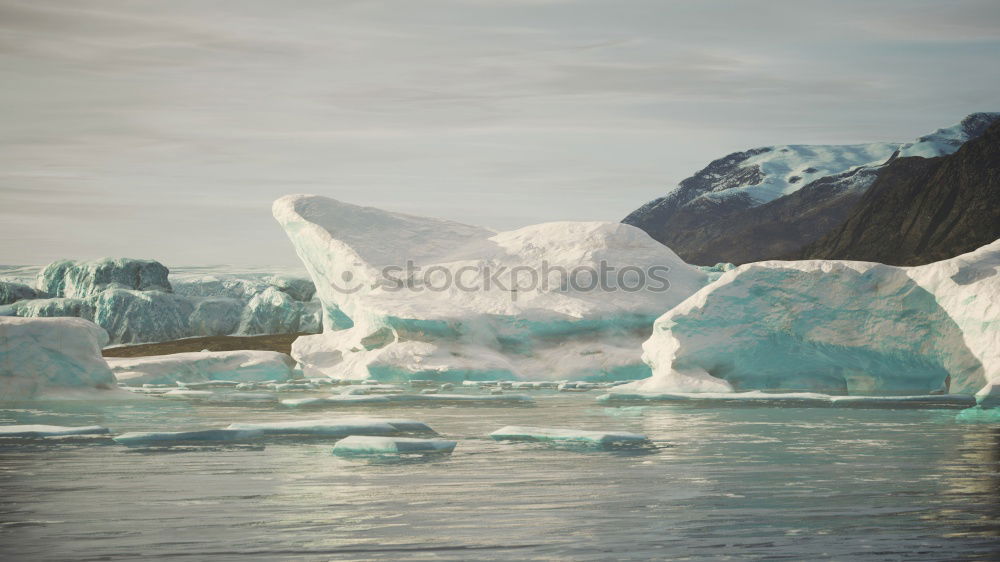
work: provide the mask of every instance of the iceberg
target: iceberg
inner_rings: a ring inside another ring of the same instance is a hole
[[[182,297],[161,291],[143,291],[111,288],[100,293],[92,300],[94,308],[94,321],[108,332],[112,342],[126,344],[165,341],[179,339],[190,335],[188,319],[193,311],[193,306],[190,301]]]
[[[302,313],[302,304],[295,300],[287,294],[272,287],[268,288],[252,297],[243,310],[238,332],[243,335],[275,334],[282,333],[294,333],[299,331],[300,318]]]
[[[366,436],[352,435],[336,443],[333,449],[333,454],[343,456],[397,455],[402,454],[451,454],[455,448],[458,442],[441,439],[427,439],[392,437]]]
[[[273,214],[286,231],[314,283],[323,311],[323,334],[297,338],[291,353],[308,377],[325,376],[341,379],[375,379],[393,382],[414,379],[457,382],[467,379],[489,380],[636,379],[650,374],[637,351],[655,317],[704,286],[708,274],[683,262],[674,253],[637,228],[617,223],[581,222],[548,223],[502,233],[449,221],[417,217],[352,205],[319,196],[293,195],[275,201]]]
[[[31,287],[22,283],[11,281],[0,280],[0,305],[5,305],[14,303],[18,301],[39,298],[39,293]]]
[[[727,272],[658,319],[642,355],[654,373],[649,379],[617,387],[619,392],[671,393],[711,392],[722,393],[750,390],[805,391],[833,394],[923,395],[946,392],[971,395],[990,383],[1000,383],[1000,240],[973,252],[926,266],[902,267],[842,260],[772,261],[747,264]]]
[[[78,426],[74,427],[47,425],[8,425],[6,426],[0,426],[0,438],[14,438],[29,439],[53,437],[75,436],[82,435],[105,435],[109,433],[109,429],[102,426]]]
[[[64,260],[55,262],[46,267],[38,274],[37,285],[41,290],[55,297],[85,298],[96,295],[109,288],[128,289],[141,291],[154,290],[170,293],[172,289],[168,279],[169,270],[157,261],[125,258],[105,258],[99,260],[79,262]]]
[[[107,358],[107,363],[119,381],[131,385],[183,383],[193,383],[213,381],[251,382],[272,381],[285,381],[292,378],[294,362],[289,356],[280,352],[241,350],[242,351],[192,352],[156,356]]]
[[[13,314],[20,317],[77,317],[93,321],[95,310],[89,299],[69,298],[43,298],[39,299],[18,301],[12,305]]]
[[[294,275],[251,272],[236,274],[207,274],[204,268],[196,268],[196,273],[181,273],[176,281],[168,278],[168,269],[156,261],[105,258],[89,262],[56,261],[34,274],[38,291],[12,279],[0,281],[0,316],[39,317],[79,317],[94,321],[107,330],[112,344],[150,343],[197,336],[248,335],[303,332],[316,333],[322,331],[321,304],[317,301],[300,302],[298,298],[311,297],[315,291],[311,281]],[[20,279],[33,268],[23,268]]]
[[[582,445],[604,448],[646,446],[652,445],[646,435],[626,432],[615,432],[536,427],[518,426],[507,426],[491,433],[490,437],[497,441],[518,441],[545,442],[561,444]]]
[[[244,303],[235,298],[217,297],[210,297],[194,301],[194,307],[188,319],[188,324],[191,334],[201,336],[213,336],[228,335],[236,333],[239,327],[244,307]]]
[[[266,435],[309,435],[331,437],[345,437],[351,435],[390,436],[406,433],[418,433],[437,434],[434,430],[424,423],[413,420],[402,420],[371,418],[325,418],[313,420],[300,420],[283,422],[235,423],[229,425],[227,429],[256,431]]]
[[[108,390],[115,386],[116,380],[110,368],[101,355],[101,348],[109,341],[106,332],[91,322],[77,318],[34,318],[0,317],[0,400],[15,400],[52,397],[69,390]]]

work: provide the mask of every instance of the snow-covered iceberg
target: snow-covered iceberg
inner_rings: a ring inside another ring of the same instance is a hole
[[[791,262],[771,261],[744,265],[729,272],[659,318],[644,348],[644,357],[654,371],[651,378],[617,388],[620,392],[676,393],[751,390],[815,391],[836,394],[923,394],[942,392],[972,395],[989,383],[1000,381],[1000,240],[976,251],[944,261],[917,267],[897,267],[865,262],[815,260]]]
[[[273,206],[274,215],[287,232],[314,283],[323,308],[324,334],[298,338],[292,353],[308,376],[379,380],[431,379],[435,380],[500,379],[551,380],[589,378],[636,379],[650,374],[637,352],[654,318],[699,289],[707,280],[706,273],[681,261],[674,253],[637,228],[616,223],[584,222],[548,223],[500,233],[460,223],[393,213],[316,196],[297,195],[280,198]]]
[[[112,388],[116,382],[111,370],[101,355],[101,348],[109,341],[106,332],[91,322],[77,318],[32,318],[0,317],[0,400],[13,400],[55,397],[68,392]]]
[[[241,350],[240,351],[198,352],[179,353],[157,356],[108,358],[107,362],[118,381],[131,385],[154,384],[167,384],[179,382],[226,381],[252,382],[265,381],[285,381],[292,377],[294,362],[288,355],[280,352]]]

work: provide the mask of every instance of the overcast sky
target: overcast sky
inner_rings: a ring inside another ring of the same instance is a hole
[[[549,220],[617,220],[719,156],[748,147],[780,143],[843,143],[910,139],[958,121],[969,112],[1000,109],[1000,1],[652,1],[620,0],[182,1],[0,1],[0,264],[42,264],[57,258],[146,257],[172,265],[298,263],[290,244],[270,215],[270,201],[286,193],[317,193],[350,202],[506,229]]]

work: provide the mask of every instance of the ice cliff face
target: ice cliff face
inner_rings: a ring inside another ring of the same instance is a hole
[[[152,290],[171,292],[171,287],[167,278],[169,270],[158,262],[150,260],[141,260],[125,258],[105,258],[100,260],[81,262],[65,260],[52,263],[39,273],[37,284],[41,290],[55,297],[85,298],[96,295],[109,288],[128,289],[143,291]]]
[[[805,390],[838,393],[927,393],[946,389],[956,393],[974,394],[987,384],[1000,381],[1000,240],[969,254],[921,267],[896,267],[867,262],[810,260],[793,262],[770,261],[744,265],[729,272],[659,318],[648,341],[644,345],[644,357],[654,372],[652,378],[628,386],[642,392],[727,392],[735,390]]]
[[[613,223],[549,223],[501,233],[448,221],[404,215],[347,204],[323,197],[298,195],[281,198],[272,207],[277,221],[284,227],[313,280],[323,307],[325,333],[297,339],[292,352],[307,374],[346,378],[375,378],[383,380],[430,378],[454,380],[482,378],[558,379],[563,378],[639,378],[649,374],[636,352],[659,306],[669,308],[700,288],[707,281],[707,274],[682,262],[674,253],[634,227]],[[656,265],[670,284],[666,290],[651,290],[652,280],[641,290],[630,291],[638,278],[607,276],[602,287],[588,287],[588,271],[598,271],[603,265],[619,272],[628,267],[646,273]],[[573,281],[559,273],[585,271]]]
[[[115,377],[101,355],[101,347],[107,343],[108,337],[104,330],[90,322],[79,318],[22,318],[0,317],[0,400],[14,400],[47,396],[64,391],[106,389],[115,385]]]

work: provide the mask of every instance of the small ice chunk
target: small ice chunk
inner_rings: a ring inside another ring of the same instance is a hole
[[[577,444],[601,447],[645,446],[651,443],[645,435],[635,433],[623,432],[596,431],[554,428],[550,428],[519,426],[506,426],[490,434],[493,439],[499,441],[523,441]]]
[[[318,435],[336,437],[342,437],[352,435],[383,436],[397,435],[401,433],[422,433],[437,434],[434,430],[424,423],[413,420],[390,420],[375,418],[326,418],[322,419],[288,421],[282,422],[244,423],[233,423],[226,429],[258,431],[266,435]]]
[[[977,406],[960,411],[956,416],[956,421],[963,423],[995,423],[1000,424],[1000,408],[983,408]]]
[[[32,425],[7,425],[5,426],[0,426],[0,438],[37,438],[82,435],[101,435],[109,433],[109,429],[102,426],[78,426]]]
[[[281,404],[290,407],[308,407],[331,406],[346,406],[362,404],[379,403],[388,403],[391,401],[384,396],[366,395],[329,395],[331,396],[314,397],[295,399],[287,399],[281,400]]]
[[[428,454],[450,454],[457,445],[456,441],[437,439],[426,439],[391,437],[363,436],[353,435],[340,441],[333,447],[333,454],[345,456],[364,455]]]
[[[202,443],[235,442],[253,440],[262,434],[257,431],[253,431],[230,429],[211,429],[209,430],[202,430],[175,432],[130,432],[114,437],[114,441],[122,445],[133,446],[166,445],[180,443]]]

